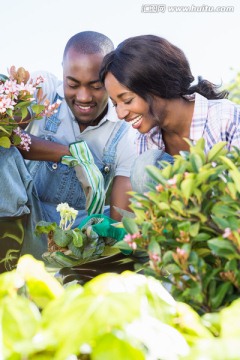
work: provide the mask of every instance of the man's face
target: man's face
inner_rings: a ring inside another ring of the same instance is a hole
[[[107,105],[108,97],[107,93],[103,85],[99,79],[99,71],[104,56],[100,53],[94,54],[79,54],[73,49],[69,49],[63,62],[63,75],[64,95],[67,103],[79,124],[81,131],[83,131],[88,125],[97,125],[105,114]]]

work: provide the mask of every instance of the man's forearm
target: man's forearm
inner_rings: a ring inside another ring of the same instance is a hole
[[[25,159],[34,160],[47,161],[58,162],[60,161],[62,156],[67,155],[71,155],[69,151],[69,149],[67,145],[63,145],[58,143],[43,139],[30,135],[31,136],[31,140],[30,151],[25,151],[21,149],[19,149],[22,155]]]

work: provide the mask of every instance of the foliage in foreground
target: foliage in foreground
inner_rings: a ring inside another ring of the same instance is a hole
[[[126,248],[126,241],[134,248],[146,252],[149,256],[149,261],[145,267],[145,273],[150,274],[168,283],[171,294],[176,300],[188,303],[200,313],[216,311],[229,304],[240,295],[240,151],[236,149],[229,152],[225,149],[225,143],[217,143],[206,156],[204,152],[204,140],[202,139],[194,146],[190,145],[190,152],[183,152],[175,158],[175,164],[163,163],[163,169],[159,169],[153,166],[148,166],[147,171],[155,181],[156,185],[149,185],[149,192],[144,194],[132,193],[133,197],[131,207],[136,216],[134,219],[124,218],[123,223],[129,234],[122,243],[117,243],[119,247]]]
[[[239,318],[240,300],[236,300],[231,306],[216,314],[207,314],[202,318],[188,305],[175,301],[163,287],[159,281],[153,278],[128,272],[121,274],[103,274],[92,280],[82,287],[76,284],[70,284],[65,290],[58,281],[45,271],[43,263],[35,260],[29,255],[24,255],[19,261],[17,269],[0,275],[0,358],[8,360],[23,359],[51,360],[84,359],[98,360],[147,359],[152,360],[197,359],[216,360],[220,359],[231,360],[240,358],[240,350],[238,345],[240,333],[238,324],[234,325],[235,320]]]
[[[235,77],[235,79],[228,84],[227,84],[226,88],[229,92],[229,97],[228,95],[229,100],[230,100],[237,104],[240,104],[240,72],[238,72]]]

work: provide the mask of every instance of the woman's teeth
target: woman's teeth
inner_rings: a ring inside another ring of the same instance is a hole
[[[140,121],[142,117],[142,115],[140,115],[134,119],[130,121],[129,120],[129,124],[134,125]]]

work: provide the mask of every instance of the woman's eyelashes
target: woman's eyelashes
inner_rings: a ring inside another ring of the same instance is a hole
[[[125,104],[127,105],[131,103],[133,99],[132,97],[131,99],[125,100],[124,103]]]
[[[123,101],[124,104],[126,105],[131,104],[131,103],[133,99],[132,97],[131,99]],[[113,107],[117,107],[117,103],[112,102],[113,106]]]

